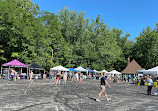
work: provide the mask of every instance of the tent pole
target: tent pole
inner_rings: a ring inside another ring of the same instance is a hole
[[[9,75],[8,76],[10,75],[11,77],[10,67],[9,65]],[[9,78],[10,77],[8,77],[8,78]]]
[[[44,68],[43,80],[44,79],[46,79],[45,70]]]
[[[31,72],[31,68],[29,68],[29,74]],[[29,76],[29,75],[28,74],[28,76]]]
[[[29,70],[28,75],[27,77],[29,78],[26,79],[29,79],[30,68],[27,69],[29,69],[28,72]]]
[[[28,78],[28,66],[27,68],[27,80]]]
[[[2,74],[2,65],[1,67],[1,76]]]

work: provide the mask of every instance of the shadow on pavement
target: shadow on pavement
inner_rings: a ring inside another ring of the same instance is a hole
[[[96,98],[89,97],[89,99],[96,101]]]
[[[151,95],[149,95],[145,93],[138,93],[142,95],[153,96],[158,96],[153,94]]]

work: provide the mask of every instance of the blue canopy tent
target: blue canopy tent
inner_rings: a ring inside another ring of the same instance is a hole
[[[89,68],[85,68],[89,71],[88,72],[94,73],[94,71]]]
[[[70,71],[76,72],[79,71],[72,68],[69,68],[69,72]]]

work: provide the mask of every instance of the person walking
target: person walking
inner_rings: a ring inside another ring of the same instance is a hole
[[[153,85],[153,81],[150,77],[149,75],[147,78],[147,88],[148,86],[147,90],[147,94],[150,95],[151,95],[152,85]]]
[[[106,73],[104,73],[102,78],[101,79],[101,90],[96,100],[98,102],[102,102],[99,100],[103,92],[104,92],[107,102],[108,101],[112,100],[110,99],[112,98],[108,98],[105,87],[105,84],[107,84],[110,89],[111,87],[108,83],[105,76],[106,76]]]
[[[123,76],[124,82],[125,84],[126,82],[126,75]]]
[[[30,74],[30,78],[29,82],[34,81],[32,80],[33,74],[33,70],[31,70]]]

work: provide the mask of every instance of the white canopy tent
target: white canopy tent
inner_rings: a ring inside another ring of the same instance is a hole
[[[115,74],[120,75],[121,73],[115,70],[108,72],[111,74]]]
[[[81,72],[87,72],[89,70],[84,69],[84,68],[80,66],[74,69],[77,70]]]
[[[96,73],[102,73],[102,71],[92,70]]]
[[[100,72],[104,73],[108,73],[105,69]]]
[[[121,73],[115,70],[112,71],[108,73],[115,74],[121,74]]]
[[[157,75],[158,76],[158,66],[153,68],[146,70],[141,71],[144,73],[142,74],[146,74]]]
[[[53,71],[69,71],[69,69],[64,67],[60,65],[55,67],[54,67],[49,70]]]
[[[109,75],[110,73],[113,78],[115,73],[117,75],[118,75],[122,74],[121,73],[115,70],[111,70],[113,71],[108,72]]]

